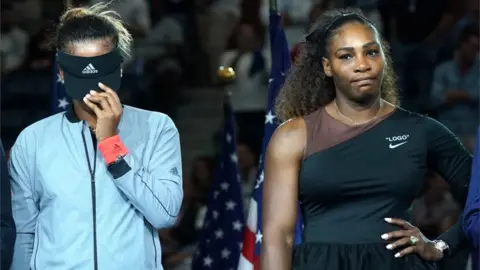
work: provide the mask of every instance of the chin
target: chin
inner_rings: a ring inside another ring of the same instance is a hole
[[[360,90],[360,89],[354,93],[351,97],[351,100],[359,104],[365,105],[369,104],[379,96],[379,92],[376,89],[372,88],[373,89],[364,90]]]

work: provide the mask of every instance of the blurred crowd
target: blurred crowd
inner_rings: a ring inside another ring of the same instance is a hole
[[[269,68],[272,63],[267,32],[270,0],[116,0],[110,5],[124,20],[135,39],[132,58],[125,62],[122,86],[119,95],[124,103],[138,107],[167,113],[175,120],[178,105],[191,102],[183,89],[215,85],[217,67],[221,65],[233,67],[238,75],[233,87],[232,102],[239,130],[238,154],[246,208],[250,198],[260,152],[267,98]],[[350,6],[361,8],[369,19],[376,25],[390,45],[404,108],[433,116],[450,128],[472,150],[475,139],[475,133],[479,123],[480,62],[479,57],[479,0],[278,0],[277,10],[281,13],[293,61],[301,47],[302,37],[311,22],[329,8]],[[1,100],[1,137],[7,148],[12,145],[19,132],[28,125],[50,114],[50,97],[55,49],[50,38],[57,19],[64,8],[65,0],[2,0],[1,5],[1,31],[0,46],[2,79]],[[197,241],[206,209],[207,197],[215,166],[215,157],[201,156],[192,164],[191,175],[184,178],[185,199],[180,217],[175,227],[161,232],[165,267],[169,269],[187,269]],[[429,237],[436,237],[454,224],[460,213],[459,205],[451,198],[446,183],[433,172],[427,178],[425,195],[414,202],[412,209],[412,221]],[[443,269],[466,269],[468,254],[462,254],[443,264]],[[92,4],[103,0],[72,0],[71,5]]]

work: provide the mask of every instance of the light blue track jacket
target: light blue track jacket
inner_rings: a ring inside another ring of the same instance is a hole
[[[178,131],[170,118],[163,114],[125,106],[118,128],[119,136],[129,152],[123,161],[107,167],[99,150],[95,152],[94,141],[86,124],[75,116],[72,109],[49,117],[33,124],[22,131],[11,151],[9,169],[11,174],[13,211],[17,233],[12,270],[144,270],[161,269],[161,250],[157,230],[174,225],[183,198],[180,144]],[[96,170],[92,178],[88,165],[85,144],[92,168],[96,158]],[[83,144],[82,131],[86,140]]]

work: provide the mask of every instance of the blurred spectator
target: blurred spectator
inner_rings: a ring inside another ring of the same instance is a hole
[[[419,112],[425,112],[425,107],[429,102],[429,91],[439,45],[448,37],[451,30],[453,29],[458,6],[454,0],[439,0],[433,2],[429,0],[393,0],[388,2],[388,11],[390,36],[390,40],[392,47],[392,54],[396,71],[399,77],[399,85],[403,98],[402,102],[405,108]]]
[[[300,1],[296,0],[278,0],[277,6],[277,10],[281,13],[285,32],[290,49],[291,48],[302,39],[310,22],[310,13],[312,9],[313,3],[317,0],[304,0]],[[270,0],[262,0],[262,5],[260,11],[260,16],[264,25],[267,26],[269,25],[269,16]],[[267,42],[269,42],[268,37],[267,38]]]
[[[190,270],[190,262],[202,227],[208,201],[208,194],[213,176],[213,160],[209,157],[199,157],[194,161],[191,173],[191,177],[188,181],[184,181],[184,198],[181,211],[174,227],[160,231],[160,237],[164,254],[163,263],[166,270]]]
[[[28,53],[24,64],[24,68],[28,70],[48,70],[52,68],[53,61],[54,57],[54,52],[49,40],[48,39],[48,32],[51,27],[51,23],[48,22],[43,24],[39,23],[39,30],[31,37],[28,48]]]
[[[227,48],[230,35],[240,19],[240,0],[204,0],[203,3],[211,4],[207,7],[208,11],[208,15],[203,19],[207,21],[202,24],[206,24],[206,33],[202,35],[202,30],[199,31],[204,49],[208,56],[209,66],[209,74],[214,83],[216,80],[216,72],[220,63],[221,55]]]
[[[436,238],[447,230],[456,223],[461,213],[460,205],[454,200],[449,190],[449,186],[440,176],[432,171],[427,174],[426,185],[426,189],[422,196],[414,201],[412,205],[412,223],[420,229],[428,239],[432,239]],[[453,256],[445,259],[438,263],[439,269],[444,270],[462,270],[466,269],[469,255],[469,250],[464,250]]]
[[[19,16],[17,19],[20,24],[21,28],[27,32],[30,35],[36,34],[40,29],[43,25],[42,26],[43,16],[42,18],[43,12],[43,2],[40,0],[23,0],[19,1],[13,1],[13,8]]]
[[[416,226],[420,228],[427,238],[432,239],[437,237],[444,232],[454,224],[455,224],[460,214],[460,209],[457,203],[453,199],[449,191],[448,185],[445,182],[437,173],[429,172],[427,179],[427,190],[420,199],[415,200],[412,206],[412,221]]]
[[[466,13],[460,20],[456,25],[456,27],[455,32],[458,33],[465,27],[468,25],[472,24],[479,25],[480,23],[480,1],[478,0],[467,0],[468,4],[467,7],[467,11]]]
[[[186,28],[188,20],[188,10],[191,1],[185,0],[167,0],[165,1],[153,1],[152,6],[157,10],[152,10],[154,21],[153,27],[147,35],[142,38],[136,38],[135,43],[134,54],[136,59],[135,64],[136,76],[141,76],[138,87],[143,92],[135,92],[135,97],[140,107],[163,112],[175,118],[176,108],[180,100],[181,89],[186,85],[184,73],[187,67],[188,56],[186,54],[188,47],[192,45],[186,37]]]
[[[236,37],[236,45],[237,49],[226,51],[222,56],[220,65],[233,67],[236,72],[236,79],[233,85],[229,86],[232,93],[231,99],[236,118],[238,125],[240,137],[248,137],[258,141],[262,140],[265,115],[265,110],[267,105],[269,68],[271,64],[270,57],[270,52],[261,49],[261,39],[251,24],[243,24],[238,27],[238,31]]]
[[[479,48],[479,28],[477,24],[472,24],[465,27],[459,35],[456,44],[454,59],[446,62],[440,65],[436,68],[432,85],[432,95],[434,104],[438,112],[438,119],[459,136],[470,149],[473,149],[479,121],[479,114],[478,109],[480,81],[477,74],[480,74],[480,59],[478,58]]]
[[[17,25],[16,18],[19,14],[13,10],[13,4],[2,3],[1,9],[0,42],[1,70],[3,74],[7,74],[19,68],[24,63],[27,53],[29,38],[28,34]]]
[[[326,6],[330,8],[337,8],[352,7],[361,9],[364,14],[375,26],[379,32],[383,32],[383,23],[380,16],[379,7],[381,0],[316,0],[316,5],[322,6]]]
[[[480,25],[479,0],[465,0],[466,4],[466,11],[459,19],[456,23],[453,31],[449,35],[447,39],[440,45],[440,50],[437,57],[437,62],[439,63],[452,59],[456,46],[456,44],[460,34],[465,27],[469,25]]]
[[[189,7],[186,0],[165,0],[161,9],[163,12],[156,11],[158,18],[155,22],[152,30],[147,37],[147,41],[150,43],[164,44],[166,43],[179,45],[183,45],[185,40],[185,29],[186,12]]]
[[[258,152],[253,150],[251,144],[244,142],[240,141],[237,145],[238,164],[240,172],[240,177],[242,185],[243,198],[244,202],[244,211],[247,212],[249,208],[249,205],[253,190],[253,188],[256,182],[256,176],[258,169]],[[247,217],[247,215],[244,216]]]
[[[310,11],[309,18],[309,24],[311,24],[315,22],[319,16],[321,16],[325,11],[329,9],[331,5],[330,0],[316,0]]]
[[[145,0],[117,0],[113,1],[101,0],[90,0],[90,4],[94,4],[102,2],[109,2],[109,8],[113,10],[119,14],[126,25],[131,34],[135,37],[145,37],[149,33],[151,28],[150,9],[150,4]]]

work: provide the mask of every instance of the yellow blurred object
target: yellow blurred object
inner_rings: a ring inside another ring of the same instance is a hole
[[[226,67],[220,66],[217,71],[217,76],[219,81],[223,83],[227,83],[231,82],[235,80],[236,76],[234,69],[231,67]]]

